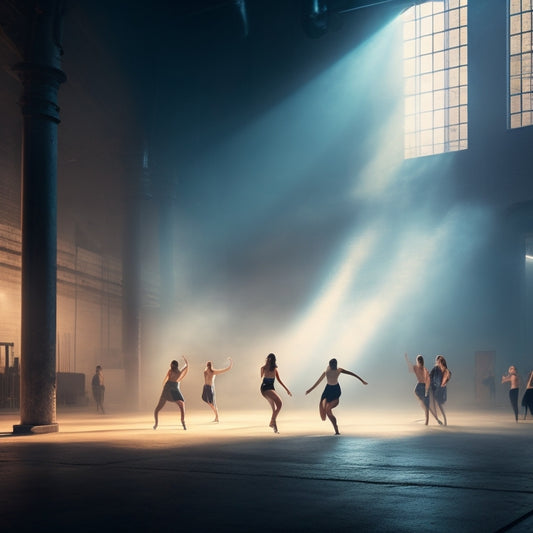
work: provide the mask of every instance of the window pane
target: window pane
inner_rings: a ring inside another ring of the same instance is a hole
[[[435,72],[433,75],[433,86],[435,90],[443,89],[445,86],[445,84],[444,71],[438,71],[440,72]]]
[[[521,8],[521,4],[520,0],[511,0],[510,5],[510,14],[513,14],[519,12]]]
[[[444,38],[444,32],[439,32],[441,33],[434,34],[434,51],[438,51],[443,50],[445,45]]]
[[[440,91],[436,91],[434,94],[434,109],[444,109],[445,105],[445,95],[446,91],[442,90]]]
[[[510,94],[512,95],[521,92],[522,88],[521,78],[516,77],[512,77],[510,81]]]
[[[444,52],[434,53],[434,70],[436,71],[444,69],[444,60],[445,56]]]
[[[511,34],[515,34],[520,33],[521,27],[521,19],[520,15],[514,15],[510,17],[510,32]]]
[[[510,43],[510,53],[512,54],[516,54],[521,52],[522,50],[522,41],[521,36],[522,35],[518,34],[517,35],[511,36]]]
[[[448,57],[448,66],[451,67],[457,67],[459,64],[459,51],[458,47],[453,49],[449,50]]]

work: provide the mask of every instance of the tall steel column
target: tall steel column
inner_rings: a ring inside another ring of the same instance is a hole
[[[131,408],[136,411],[140,406],[141,338],[141,296],[140,292],[141,278],[141,251],[140,247],[142,210],[142,194],[138,168],[133,164],[128,179],[128,192],[125,215],[123,250],[123,343],[125,376],[128,387],[128,401]]]
[[[59,431],[56,421],[56,290],[57,210],[57,126],[59,122],[59,108],[57,104],[57,95],[60,84],[66,80],[61,68],[61,28],[64,6],[63,0],[36,0],[31,3],[33,9],[29,16],[23,62],[15,67],[23,86],[21,105],[24,120],[22,146],[22,224],[21,351],[21,423],[14,426],[14,433]]]

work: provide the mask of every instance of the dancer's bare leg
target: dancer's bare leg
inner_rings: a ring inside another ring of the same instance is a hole
[[[442,404],[438,403],[437,404],[442,414],[443,420],[443,422],[444,426],[447,426],[447,420],[445,412]]]
[[[176,403],[178,406],[180,410],[181,416],[181,422],[184,430],[186,430],[187,429],[185,423],[185,406],[184,401],[180,400],[176,401]]]
[[[431,398],[429,404],[429,411],[439,424],[439,426],[443,424],[441,420],[438,418],[437,407],[437,403],[433,394],[431,394]]]
[[[326,410],[327,400],[324,398],[320,400],[319,407],[319,413],[322,421],[325,421],[326,419]]]
[[[211,408],[212,409],[215,416],[213,422],[219,422],[218,413],[218,411],[216,405],[208,402],[206,402]]]
[[[154,417],[155,423],[153,427],[154,431],[158,426],[158,414],[161,409],[162,409],[166,402],[167,401],[163,398],[161,398],[154,411]]]
[[[339,405],[339,399],[336,399],[331,402],[327,402],[326,405],[326,414],[329,419],[331,422],[335,431],[335,435],[340,435],[340,432],[339,432],[336,418],[333,414],[332,409]]]
[[[425,425],[428,425],[429,421],[429,407],[424,404],[424,402],[420,401],[421,406],[424,411],[425,415]]]
[[[269,403],[271,407],[272,411],[272,415],[271,420],[269,426],[273,429],[275,433],[278,433],[277,425],[276,420],[282,406],[282,401],[278,394],[273,390],[267,390],[262,392],[262,394]]]

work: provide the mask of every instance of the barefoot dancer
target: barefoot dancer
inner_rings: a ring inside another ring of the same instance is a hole
[[[415,396],[417,397],[425,413],[425,425],[428,425],[429,419],[429,411],[432,414],[439,424],[442,424],[437,415],[437,414],[430,405],[429,399],[430,383],[430,377],[429,372],[424,365],[424,360],[422,355],[417,355],[416,360],[416,365],[413,365],[410,361],[406,352],[405,354],[405,358],[410,372],[413,372],[417,378],[417,384],[414,391]]]
[[[339,399],[341,395],[341,390],[338,382],[338,378],[341,373],[350,375],[360,380],[364,386],[368,383],[353,372],[341,368],[337,368],[337,360],[333,358],[329,362],[327,369],[321,375],[313,386],[305,392],[307,396],[326,376],[327,383],[320,400],[319,407],[320,418],[325,422],[326,416],[330,420],[335,431],[335,435],[340,435],[337,424],[337,420],[332,411],[339,403]]]
[[[439,408],[442,414],[443,422],[446,427],[447,424],[447,420],[443,405],[447,402],[447,388],[446,386],[451,377],[451,373],[447,366],[445,358],[441,355],[436,355],[435,365],[430,373],[431,390],[433,403],[432,408],[435,413],[438,414],[437,407]]]
[[[185,402],[180,390],[179,384],[187,374],[189,367],[187,359],[183,357],[184,363],[185,363],[181,370],[178,367],[178,362],[173,360],[163,382],[164,386],[158,403],[154,411],[154,415],[155,423],[153,427],[154,431],[158,426],[158,413],[168,401],[175,402],[179,407],[181,415],[181,422],[184,430],[186,430],[185,419]]]
[[[222,369],[213,369],[211,361],[207,361],[205,370],[204,371],[204,385],[202,395],[202,400],[210,406],[216,416],[213,422],[219,422],[218,413],[215,397],[215,389],[214,384],[216,375],[224,373],[230,370],[233,364],[231,357],[228,357],[228,366]]]
[[[282,400],[275,390],[274,383],[276,378],[290,397],[292,394],[282,381],[277,370],[276,357],[272,352],[267,356],[265,365],[261,367],[261,376],[263,379],[261,386],[261,393],[263,396],[269,403],[272,409],[272,415],[269,427],[273,428],[274,432],[278,433],[276,420],[282,406]]]
[[[509,396],[510,402],[514,413],[515,419],[518,423],[518,401],[520,381],[517,371],[515,366],[510,366],[507,375],[502,376],[501,384],[508,382],[510,383]]]

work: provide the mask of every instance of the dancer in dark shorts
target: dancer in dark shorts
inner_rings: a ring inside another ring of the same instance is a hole
[[[518,423],[518,401],[520,380],[515,366],[510,366],[507,375],[502,376],[502,384],[507,382],[510,383],[509,396],[510,402],[514,413],[515,419]]]
[[[416,360],[416,364],[412,364],[408,357],[407,353],[405,353],[405,359],[410,372],[414,373],[417,379],[417,383],[414,392],[419,401],[421,406],[425,413],[425,425],[428,425],[429,421],[429,413],[431,413],[440,425],[441,423],[436,413],[430,405],[429,399],[430,383],[430,373],[424,365],[424,359],[422,355],[417,355]]]
[[[330,420],[335,431],[335,435],[340,435],[338,428],[337,421],[332,411],[339,403],[339,399],[341,395],[341,389],[337,379],[341,373],[350,375],[360,380],[366,386],[367,382],[353,372],[337,367],[337,360],[333,358],[329,362],[327,369],[321,375],[312,387],[305,392],[307,396],[326,376],[327,384],[321,396],[319,404],[319,411],[321,419],[325,421],[326,417]]]
[[[181,417],[181,422],[184,430],[186,430],[185,417],[185,401],[180,389],[179,384],[187,374],[189,367],[187,359],[183,356],[184,365],[180,371],[177,360],[173,360],[163,382],[164,386],[158,403],[154,411],[154,415],[155,423],[153,427],[154,431],[158,426],[158,413],[168,401],[176,403],[180,409]]]
[[[277,368],[276,358],[275,354],[271,353],[267,356],[265,364],[261,368],[261,375],[262,381],[260,389],[263,396],[271,406],[272,414],[269,426],[273,429],[275,433],[279,433],[277,426],[277,417],[282,407],[282,400],[275,390],[274,383],[276,378],[280,384],[286,391],[289,396],[292,396],[292,394],[282,381],[279,375]]]
[[[222,369],[216,369],[212,367],[212,361],[207,361],[205,370],[204,371],[204,385],[202,393],[202,400],[210,406],[215,415],[213,422],[219,422],[218,410],[215,399],[215,377],[230,370],[233,364],[232,359],[228,356],[228,366]]]

